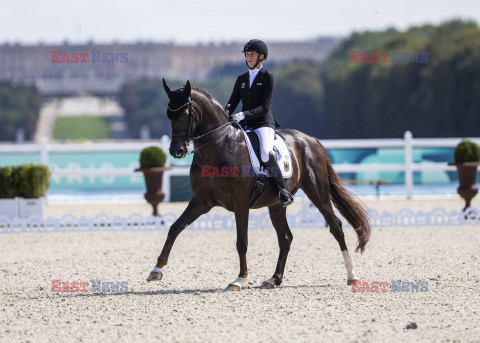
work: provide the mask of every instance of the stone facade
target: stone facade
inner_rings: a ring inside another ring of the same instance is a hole
[[[142,43],[126,44],[120,43],[100,44],[91,42],[79,45],[71,45],[66,42],[58,45],[34,45],[4,44],[0,45],[0,80],[8,80],[36,85],[45,95],[54,95],[64,93],[76,94],[88,92],[92,93],[116,94],[124,81],[146,78],[190,79],[196,81],[205,80],[213,67],[231,63],[242,63],[241,51],[244,43],[217,43],[190,45],[179,45],[172,43]],[[299,42],[269,42],[269,60],[278,63],[284,63],[294,60],[323,60],[338,41],[338,38],[319,38],[315,40]]]

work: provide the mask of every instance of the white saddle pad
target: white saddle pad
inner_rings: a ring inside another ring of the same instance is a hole
[[[285,142],[279,135],[275,134],[274,145],[274,150],[276,154],[276,160],[281,170],[282,174],[284,178],[289,178],[293,175],[293,171],[290,153],[286,146]],[[254,151],[246,132],[250,132],[250,130],[242,131],[246,142],[248,147],[251,163],[256,173],[264,175],[268,175],[267,170],[261,165],[259,160],[257,156]]]

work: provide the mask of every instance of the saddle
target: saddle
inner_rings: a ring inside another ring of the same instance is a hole
[[[249,205],[250,209],[264,193],[268,185],[268,173],[267,168],[261,159],[260,146],[260,139],[258,135],[255,131],[247,130],[242,132],[244,132],[244,136],[248,149],[254,177],[254,184]],[[277,162],[280,167],[283,177],[288,178],[292,176],[293,172],[290,153],[283,139],[279,135],[275,134],[274,145],[273,149],[275,153]]]

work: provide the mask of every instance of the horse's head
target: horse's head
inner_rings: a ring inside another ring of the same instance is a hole
[[[193,137],[193,133],[198,125],[197,116],[195,112],[191,98],[191,86],[188,80],[185,86],[172,92],[163,78],[163,85],[169,99],[167,112],[167,116],[170,121],[172,129],[171,134],[172,138],[169,150],[170,154],[175,158],[184,158],[187,153],[187,146]]]

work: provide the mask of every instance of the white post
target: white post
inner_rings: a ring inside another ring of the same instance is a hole
[[[171,174],[170,170],[168,170],[164,172],[162,180],[162,189],[165,194],[164,202],[170,202],[171,198],[171,186],[170,182],[171,178]]]
[[[170,202],[171,198],[171,177],[172,175],[171,170],[168,170],[164,172],[162,182],[162,190],[164,191],[165,195],[164,202]],[[170,143],[171,142],[169,137],[167,135],[163,135],[160,140],[160,147],[168,156]],[[166,166],[170,167],[170,163],[169,162]]]
[[[160,140],[160,146],[164,151],[167,155],[168,154],[169,148],[171,142],[169,137],[167,135],[163,135]]]
[[[46,166],[48,166],[49,159],[48,156],[48,140],[46,137],[42,137],[41,140],[41,163]]]
[[[407,199],[411,199],[413,191],[413,170],[412,166],[413,160],[413,134],[409,131],[404,132],[404,144],[405,166],[405,183],[406,195]]]

